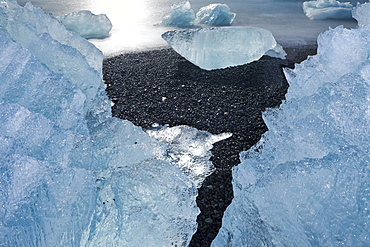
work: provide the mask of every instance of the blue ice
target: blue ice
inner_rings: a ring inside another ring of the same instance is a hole
[[[108,17],[104,14],[96,15],[91,12],[92,11],[84,10],[75,12],[55,17],[65,26],[67,30],[73,31],[77,33],[81,36],[88,39],[91,38],[107,38],[112,28],[112,24]]]
[[[334,0],[315,0],[313,1],[307,1],[303,3],[303,10],[305,14],[310,20],[327,19],[352,19],[352,11],[353,5],[349,2],[342,2]]]
[[[13,0],[8,0],[0,2],[0,88],[0,175],[0,246],[137,246],[141,244],[146,246],[187,245],[196,230],[196,220],[199,210],[196,204],[197,189],[195,183],[166,155],[167,145],[151,137],[140,128],[127,121],[111,117],[111,103],[107,98],[102,80],[102,53],[78,34],[66,30],[60,22],[29,3],[22,8]],[[207,156],[213,144],[207,142],[198,146]],[[197,172],[197,178],[200,182],[208,173]],[[181,146],[191,148],[192,137],[183,139],[189,143]],[[199,164],[206,172],[211,164]],[[208,133],[208,137],[213,141],[212,135]]]
[[[358,29],[347,29],[340,26],[322,33],[318,39],[318,54],[309,58],[300,64],[296,64],[295,69],[285,69],[285,74],[290,86],[284,102],[279,108],[267,110],[263,116],[269,130],[256,145],[246,152],[241,153],[241,164],[233,169],[233,186],[235,198],[224,214],[222,227],[212,246],[370,246],[370,216],[370,147],[369,143],[370,133],[370,115],[369,106],[370,86],[369,39],[370,31],[368,26]]]

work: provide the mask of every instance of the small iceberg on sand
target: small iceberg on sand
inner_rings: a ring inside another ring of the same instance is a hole
[[[204,24],[212,26],[226,26],[231,25],[235,18],[236,14],[230,11],[230,8],[225,4],[211,4],[201,8],[196,14],[195,23],[198,24]]]
[[[281,58],[285,58],[286,53],[276,41],[271,32],[262,28],[252,27],[215,27],[211,28],[180,30],[168,31],[161,36],[174,50],[194,64],[203,69],[209,70],[225,68],[232,66],[243,65],[257,60],[267,53],[270,56]]]

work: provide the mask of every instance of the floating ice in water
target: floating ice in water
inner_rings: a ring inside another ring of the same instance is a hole
[[[196,217],[199,212],[195,202],[197,190],[193,182],[176,167],[166,161],[164,145],[152,138],[141,129],[129,122],[111,117],[110,106],[102,81],[102,53],[82,37],[73,32],[67,31],[62,24],[29,3],[22,7],[12,0],[0,2],[0,150],[0,246],[137,246],[142,244],[146,246],[187,245],[196,229]]]
[[[308,1],[303,3],[303,10],[306,15],[310,20],[319,19],[351,19],[352,17],[352,10],[353,6],[351,3],[347,2],[341,2],[334,0],[317,0],[315,1]]]
[[[353,18],[357,20],[358,22],[359,27],[363,27],[370,24],[370,3],[368,2],[366,3],[357,5],[353,10],[352,12]]]
[[[112,24],[108,17],[104,14],[96,15],[87,10],[83,10],[81,11],[75,12],[60,16],[55,17],[65,26],[67,30],[73,31],[77,33],[81,36],[88,39],[91,38],[106,38],[109,34],[112,28]]]
[[[154,128],[146,132],[157,140],[167,145],[166,152],[167,160],[184,172],[194,183],[199,189],[206,176],[210,175],[215,169],[210,159],[212,155],[211,150],[214,143],[228,138],[232,135],[228,133],[213,135],[211,133],[204,131],[200,131],[189,126],[177,126],[173,127],[164,127]]]
[[[230,8],[225,4],[211,4],[201,8],[196,14],[195,21],[196,24],[204,24],[214,26],[224,26],[231,25],[234,20],[236,14],[230,11]]]
[[[269,130],[256,145],[246,152],[241,153],[241,164],[233,169],[233,180],[234,198],[224,215],[222,227],[212,246],[358,246],[370,246],[370,216],[370,141],[370,65],[369,58],[370,50],[369,29],[357,29],[349,30],[342,27],[338,27],[321,34],[318,40],[318,54],[297,65],[294,70],[286,69],[285,73],[290,86],[286,96],[287,100],[277,109],[271,109],[265,112],[263,116]]]
[[[195,12],[191,9],[191,5],[189,1],[186,0],[172,5],[171,7],[171,11],[165,15],[162,19],[162,25],[165,26],[189,27],[194,24],[195,14]]]
[[[272,56],[284,58],[286,54],[280,45],[277,44],[271,32],[262,28],[252,27],[215,27],[211,28],[168,31],[161,36],[174,50],[191,62],[203,69],[210,70],[245,64],[257,60],[267,53]]]

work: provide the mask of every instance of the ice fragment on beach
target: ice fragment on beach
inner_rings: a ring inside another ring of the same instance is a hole
[[[308,1],[303,3],[303,10],[305,14],[310,20],[319,19],[351,19],[352,17],[352,10],[353,6],[351,3],[347,2],[341,2],[334,0],[318,0],[316,1]]]
[[[353,10],[352,12],[353,18],[355,18],[358,22],[359,27],[363,27],[370,24],[370,3],[368,2],[366,3],[357,5]]]
[[[269,109],[262,115],[269,130],[256,145],[246,152],[241,153],[241,164],[233,169],[233,180],[234,198],[224,215],[222,227],[212,246],[369,246],[370,218],[370,141],[370,64],[369,60],[370,30],[366,28],[349,30],[342,27],[338,27],[321,34],[318,40],[318,54],[295,66],[295,70],[285,69],[285,73],[290,86],[286,96],[287,100],[277,109]]]
[[[199,188],[206,177],[210,175],[215,169],[210,159],[212,155],[211,150],[214,143],[228,138],[232,135],[228,133],[213,135],[208,132],[198,130],[189,126],[177,126],[175,127],[158,127],[147,131],[148,134],[165,145],[166,145],[166,160],[184,172],[193,182]]]
[[[246,64],[259,59],[266,53],[272,54],[277,57],[284,58],[286,54],[280,45],[277,44],[271,32],[262,28],[252,27],[215,27],[211,28],[168,31],[161,36],[174,50],[191,62],[203,69],[210,70],[217,69]]]
[[[162,19],[162,25],[165,26],[189,27],[194,24],[195,14],[195,12],[191,9],[191,5],[189,1],[185,0],[187,1],[182,1],[171,6],[171,11],[165,15]]]
[[[65,26],[67,30],[73,31],[77,33],[81,36],[88,39],[91,38],[106,38],[109,34],[112,28],[112,24],[108,17],[104,14],[96,15],[87,10],[83,10],[81,11],[75,12],[60,16],[55,17]]]
[[[203,7],[196,13],[195,24],[204,24],[212,26],[224,26],[231,25],[236,15],[235,13],[231,12],[229,7],[225,4],[211,4],[204,7]]]

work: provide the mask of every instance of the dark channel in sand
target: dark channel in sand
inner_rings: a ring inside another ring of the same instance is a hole
[[[239,163],[239,152],[248,149],[258,141],[263,133],[267,130],[262,118],[262,113],[266,108],[278,106],[284,98],[288,85],[281,68],[294,65],[289,61],[265,56],[258,61],[246,65],[211,71],[205,71],[192,64],[171,49],[162,49],[144,52],[125,54],[104,60],[103,68],[104,78],[108,95],[115,104],[112,109],[114,117],[128,120],[144,128],[149,128],[155,123],[172,126],[187,125],[216,134],[227,132],[231,132],[234,136],[214,144],[212,161],[217,170],[205,180],[199,191],[197,202],[201,212],[197,219],[198,229],[191,242],[190,246],[209,246],[221,227],[223,213],[233,198],[231,168]],[[300,57],[288,56],[295,62],[304,59],[307,54],[307,50]],[[298,50],[291,50],[296,56]]]

